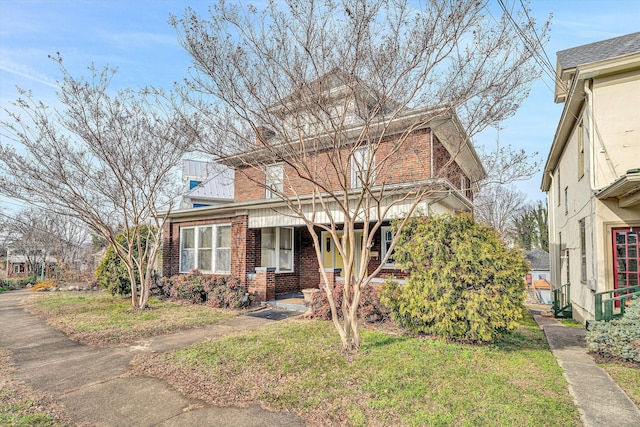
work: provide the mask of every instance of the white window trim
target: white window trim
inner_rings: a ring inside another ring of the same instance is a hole
[[[359,178],[358,173],[365,174],[369,173],[370,182],[366,183],[372,186],[375,179],[371,174],[375,168],[375,154],[369,145],[358,149],[353,152],[353,156],[351,158],[351,188],[356,189],[364,187],[362,180]],[[358,167],[357,162],[357,156],[361,156],[363,163],[359,169]]]
[[[275,193],[270,189],[274,187],[281,192],[283,191],[284,174],[284,170],[283,163],[275,163],[266,166],[265,173],[265,184],[266,188],[265,197],[269,199],[278,197],[277,193]],[[275,171],[277,171],[277,177]],[[273,178],[277,178],[274,180]]]
[[[385,226],[381,227],[381,256],[383,260],[386,255],[387,251],[386,244],[386,235],[387,231],[391,231],[391,227],[389,226]],[[387,259],[387,261],[383,266],[383,268],[388,268],[395,269],[397,268],[394,263],[389,263]]]
[[[198,229],[201,228],[212,227],[212,248],[211,246],[212,257],[211,262],[212,270],[198,270],[204,274],[230,274],[230,270],[216,270],[216,254],[218,249],[222,249],[216,246],[218,233],[218,229],[221,227],[231,227],[231,223],[223,223],[219,224],[210,224],[198,226],[180,227],[179,244],[179,273],[187,273],[197,268],[198,262],[199,236]],[[182,254],[183,250],[182,244],[183,238],[183,230],[188,230],[193,228],[194,232],[194,260],[192,268],[186,271],[182,269],[183,264],[182,260],[183,256]]]
[[[269,228],[274,228],[275,232],[275,240],[276,244],[275,249],[275,266],[268,266],[262,265],[262,259],[261,262],[261,267],[276,267],[276,273],[291,273],[295,272],[295,231],[293,227],[266,227]],[[280,229],[286,229],[291,230],[291,270],[280,270]],[[262,246],[261,251],[262,253]],[[262,228],[261,231],[262,234]]]

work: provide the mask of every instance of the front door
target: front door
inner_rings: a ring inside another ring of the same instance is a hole
[[[338,268],[342,269],[341,275],[344,275],[344,260],[336,248],[330,233],[326,232],[322,232],[323,265],[327,268]],[[356,264],[355,266],[355,275],[358,275],[359,271],[359,262],[362,245],[363,231],[356,231],[355,233],[357,245],[355,249]],[[343,232],[337,232],[339,238],[342,238]],[[350,249],[347,246],[347,251]]]
[[[616,228],[612,229],[613,243],[613,254],[614,289],[639,285],[640,243],[640,227],[626,227],[624,228]],[[619,301],[616,305],[619,307]]]

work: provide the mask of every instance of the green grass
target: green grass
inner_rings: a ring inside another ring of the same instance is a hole
[[[180,351],[150,358],[143,362],[145,374],[163,377],[184,391],[197,390],[196,395],[215,404],[253,403],[258,402],[271,408],[296,412],[312,424],[368,426],[382,425],[437,426],[516,425],[521,426],[580,425],[579,415],[557,362],[548,349],[545,338],[528,313],[519,332],[489,346],[474,346],[386,333],[381,331],[364,331],[361,351],[352,357],[341,355],[338,336],[330,322],[312,321],[296,321],[282,322],[256,331],[233,335],[217,341],[202,343]]]
[[[186,305],[170,302],[162,302],[154,299],[150,301],[148,310],[132,311],[130,299],[114,297],[107,294],[93,292],[69,293],[54,293],[34,294],[30,299],[30,311],[47,318],[50,324],[64,331],[73,338],[84,342],[101,345],[129,342],[146,337],[163,334],[177,330],[191,328],[214,323],[235,315],[233,312],[214,309],[202,306]]]
[[[55,427],[64,425],[58,422],[50,415],[38,409],[38,405],[31,400],[25,399],[20,396],[14,390],[3,390],[0,394],[0,425],[4,426],[27,427],[37,426],[44,427]]]
[[[576,321],[572,319],[568,319],[560,318],[555,320],[559,321],[558,322],[565,326],[584,329],[585,325]]]
[[[607,363],[603,364],[599,364],[625,392],[634,403],[640,408],[640,368],[625,366],[613,363]]]

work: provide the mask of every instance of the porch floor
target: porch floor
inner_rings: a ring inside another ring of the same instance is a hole
[[[280,294],[276,294],[275,300],[269,301],[264,304],[281,308],[294,311],[305,312],[308,310],[304,303],[304,299],[303,295],[301,291],[296,291]]]

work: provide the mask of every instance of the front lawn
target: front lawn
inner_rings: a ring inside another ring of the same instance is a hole
[[[361,352],[349,359],[339,352],[339,339],[330,322],[303,320],[280,322],[255,331],[232,335],[217,341],[206,342],[178,351],[161,355],[139,355],[135,362],[137,374],[160,377],[190,396],[220,405],[259,403],[268,408],[295,412],[311,425],[396,426],[452,425],[559,426],[581,425],[580,418],[560,368],[548,347],[543,333],[527,313],[519,332],[493,345],[473,346],[376,331],[364,331]]]
[[[131,311],[131,299],[114,297],[101,292],[54,293],[48,292],[34,294],[30,297],[27,309],[35,314],[46,318],[49,324],[67,334],[73,339],[89,344],[106,345],[129,342],[182,329],[186,329],[214,323],[226,318],[234,316],[234,312],[193,305],[151,299],[148,309],[140,311]]]

